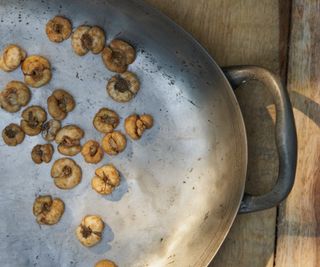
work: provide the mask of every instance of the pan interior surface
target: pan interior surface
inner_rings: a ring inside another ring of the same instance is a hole
[[[75,97],[76,107],[61,124],[78,124],[86,132],[82,143],[90,139],[101,140],[103,136],[94,129],[92,122],[94,114],[103,106],[117,111],[121,118],[119,129],[123,131],[123,119],[133,113],[148,113],[154,116],[154,126],[138,141],[128,140],[126,151],[115,157],[105,156],[102,162],[97,165],[86,164],[81,156],[77,155],[74,159],[81,167],[83,172],[82,182],[74,189],[65,191],[55,187],[49,172],[54,160],[63,157],[56,149],[50,164],[35,165],[29,156],[34,145],[46,143],[41,136],[26,137],[23,143],[15,147],[8,147],[0,139],[0,180],[1,184],[0,205],[0,266],[64,266],[89,267],[102,258],[109,258],[122,267],[149,266],[206,266],[221,245],[236,215],[244,188],[247,159],[246,140],[242,117],[236,100],[227,81],[219,68],[202,48],[186,33],[165,17],[147,6],[142,1],[116,0],[104,1],[0,0],[0,48],[11,42],[21,45],[29,54],[39,54],[48,58],[53,67],[53,78],[49,84],[39,89],[32,89],[32,98],[29,105],[39,105],[46,108],[46,100],[55,88],[64,88]],[[60,44],[50,42],[45,33],[45,23],[58,13],[72,20],[74,28],[83,24],[98,25],[106,30],[107,42],[115,38],[127,40],[137,48],[137,60],[128,68],[139,77],[142,86],[136,97],[130,103],[120,104],[115,102],[106,95],[106,83],[114,74],[106,70],[99,55],[89,54],[83,57],[76,56],[72,51],[70,39]],[[36,196],[48,194],[61,198],[67,207],[60,222],[54,226],[38,226],[32,213],[32,205]],[[101,216],[106,224],[102,242],[91,249],[83,247],[76,238],[75,229],[86,214],[96,214]],[[111,196],[103,197],[91,189],[90,182],[96,168],[111,162],[121,171],[121,183]],[[11,73],[0,72],[1,89],[11,80],[23,80],[23,72],[19,69]],[[10,123],[20,123],[21,112],[10,114],[1,110],[1,130]]]

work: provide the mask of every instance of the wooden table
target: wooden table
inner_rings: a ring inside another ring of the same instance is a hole
[[[225,242],[210,267],[292,267],[320,267],[320,261],[320,104],[320,0],[248,0],[244,1],[234,0],[145,0],[162,11],[195,36],[221,66],[240,64],[255,64],[266,67],[279,74],[289,91],[294,110],[298,133],[299,151],[298,166],[295,186],[288,199],[278,207],[257,213],[238,216]],[[271,98],[259,83],[250,83],[236,92],[244,115],[249,143],[249,158],[247,192],[258,194],[266,192],[272,188],[277,176],[278,167],[273,124],[275,116]]]

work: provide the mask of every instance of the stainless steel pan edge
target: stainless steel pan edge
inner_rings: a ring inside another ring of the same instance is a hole
[[[179,32],[186,36],[188,40],[198,52],[203,54],[209,61],[211,65],[220,76],[224,84],[226,92],[232,100],[234,105],[234,114],[237,118],[238,128],[234,131],[241,133],[239,137],[245,146],[239,151],[242,155],[241,162],[247,166],[248,158],[247,143],[247,139],[245,131],[245,126],[239,104],[234,91],[242,84],[255,79],[259,81],[259,78],[246,75],[240,82],[234,73],[238,73],[238,70],[247,69],[253,66],[230,66],[222,68],[218,65],[209,53],[193,35],[160,11],[144,1],[145,0],[135,0],[133,1],[140,5],[142,9],[146,9],[146,15],[151,16],[159,17]],[[240,188],[242,193],[239,196],[239,204],[235,206],[235,209],[233,214],[228,217],[228,222],[219,226],[224,229],[221,234],[216,234],[203,253],[196,262],[194,266],[205,267],[211,263],[229,232],[232,225],[238,213],[246,213],[261,210],[268,208],[267,205],[258,209],[251,206],[248,208],[246,204],[250,201],[243,202],[245,195],[244,193],[246,176],[246,168],[241,177],[237,177],[244,182]],[[294,177],[287,183],[292,185],[293,187]],[[276,203],[272,203],[271,207],[275,206],[281,202],[279,201]],[[210,79],[205,83],[210,86]],[[285,196],[283,195],[282,201],[289,193],[289,191]],[[187,266],[193,266],[192,264]]]

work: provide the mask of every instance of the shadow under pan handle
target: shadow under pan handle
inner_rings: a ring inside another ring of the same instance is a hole
[[[297,139],[295,126],[292,107],[290,101],[287,90],[284,89],[278,77],[269,71],[263,68],[255,66],[233,66],[222,68],[225,74],[233,88],[235,89],[248,81],[255,80],[262,82],[269,91],[272,94],[276,109],[276,131],[275,136],[279,159],[279,170],[277,182],[271,191],[261,196],[254,196],[247,194],[245,194],[240,207],[239,213],[247,213],[271,208],[277,205],[287,197],[293,187],[295,176],[297,157]]]

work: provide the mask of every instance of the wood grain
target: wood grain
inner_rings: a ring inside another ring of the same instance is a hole
[[[280,1],[279,2],[279,56],[280,72],[280,76],[284,85],[287,85],[288,61],[289,47],[291,28],[291,22],[292,4],[292,0],[282,0]]]
[[[298,155],[298,165],[295,185],[293,190],[286,202],[281,205],[278,222],[278,237],[276,255],[276,267],[285,267],[289,266],[302,267],[316,267],[320,266],[320,166],[319,162],[320,156],[320,44],[320,21],[319,17],[320,11],[320,0],[294,0],[292,8],[292,26],[290,46],[288,77],[288,86],[294,108],[298,137],[299,150]]]
[[[253,0],[242,1],[234,0],[216,0],[212,1],[204,0],[146,0],[151,4],[162,11],[196,37],[220,65],[249,64],[255,64],[266,67],[278,73],[280,68],[280,61],[283,66],[285,52],[280,53],[280,48],[286,40],[280,39],[279,14],[279,5],[278,0],[263,0],[259,1]],[[278,168],[274,137],[273,121],[270,115],[271,98],[259,84],[255,83],[236,91],[243,112],[248,134],[249,154],[248,181],[246,187],[246,191],[251,193],[260,194],[270,190],[275,180]],[[211,267],[271,267],[274,263],[275,228],[276,218],[276,208],[267,211],[246,215],[238,216],[225,242],[212,263]]]

